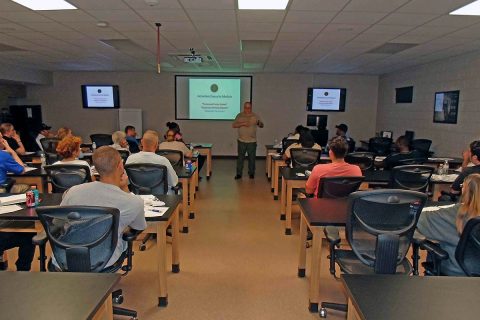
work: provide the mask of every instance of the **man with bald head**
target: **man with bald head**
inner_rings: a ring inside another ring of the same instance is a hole
[[[117,150],[108,146],[102,146],[93,153],[92,160],[94,165],[100,176],[100,181],[91,182],[75,186],[71,188],[66,192],[60,205],[81,205],[98,206],[118,208],[120,212],[120,219],[118,231],[118,240],[116,249],[105,267],[111,266],[118,260],[127,249],[127,244],[122,238],[122,234],[127,227],[137,230],[143,230],[147,227],[144,215],[144,204],[142,199],[130,193],[127,186],[128,182],[128,178],[125,172],[122,159]],[[55,258],[51,261],[56,265]]]
[[[259,116],[252,112],[252,102],[244,102],[244,111],[238,114],[232,124],[232,127],[238,129],[238,137],[237,141],[238,149],[238,154],[235,180],[239,179],[242,177],[245,154],[246,152],[248,155],[248,172],[250,179],[254,179],[255,169],[255,161],[257,144],[256,141],[256,127],[264,128],[264,125]]]
[[[175,192],[171,189],[178,184],[178,177],[169,160],[166,158],[155,153],[157,151],[159,143],[159,137],[157,132],[152,130],[146,130],[141,141],[142,151],[131,155],[127,158],[126,164],[156,164],[163,165],[167,167],[167,171],[169,191],[168,194],[172,194]]]

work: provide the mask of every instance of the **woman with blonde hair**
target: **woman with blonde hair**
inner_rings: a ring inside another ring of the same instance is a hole
[[[462,188],[462,195],[460,203],[441,207],[437,210],[433,211],[424,211],[420,216],[416,229],[428,239],[438,241],[441,248],[448,252],[449,260],[442,262],[441,271],[444,274],[460,276],[465,276],[465,274],[455,259],[455,251],[462,232],[468,220],[480,215],[480,174],[470,174],[464,181]]]
[[[58,129],[57,134],[58,139],[62,140],[66,137],[68,136],[72,136],[72,130],[70,128],[66,127],[62,127]]]
[[[68,136],[60,141],[56,149],[57,153],[62,159],[52,164],[55,165],[60,164],[83,165],[89,168],[91,172],[93,179],[93,174],[92,169],[87,161],[83,160],[79,160],[78,158],[80,154],[80,146],[82,142],[81,138],[76,136]]]
[[[122,150],[127,151],[130,153],[129,149],[129,145],[126,139],[126,135],[125,132],[121,131],[117,131],[112,134],[112,138],[113,144],[111,145],[110,146],[117,150]]]

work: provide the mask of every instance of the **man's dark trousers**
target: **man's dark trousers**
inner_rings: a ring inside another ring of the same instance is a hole
[[[248,155],[248,174],[250,175],[254,175],[255,173],[255,162],[257,143],[255,142],[245,143],[247,142],[242,142],[238,140],[238,153],[236,174],[239,176],[242,176],[245,154],[246,152]]]

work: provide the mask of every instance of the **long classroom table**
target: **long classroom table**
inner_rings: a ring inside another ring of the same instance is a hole
[[[207,171],[206,174],[207,180],[209,180],[212,174],[212,152],[213,144],[211,143],[191,143],[189,144],[195,148],[199,153],[200,154],[206,156]]]

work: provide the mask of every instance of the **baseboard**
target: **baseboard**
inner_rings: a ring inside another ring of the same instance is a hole
[[[213,155],[212,158],[215,159],[237,159],[237,156],[235,155]],[[267,157],[263,156],[256,156],[256,159],[264,159]]]

